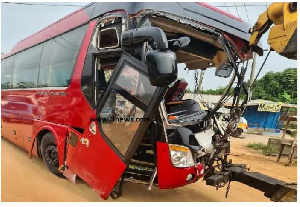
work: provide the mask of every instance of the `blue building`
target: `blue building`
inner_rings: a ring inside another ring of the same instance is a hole
[[[284,115],[284,117],[288,113],[290,108],[297,108],[297,105],[292,104],[288,104],[282,103],[281,106],[276,109],[268,107],[262,108],[260,104],[264,103],[268,105],[272,105],[276,104],[276,103],[264,100],[253,100],[248,103],[248,104],[246,109],[243,115],[243,117],[247,120],[249,129],[250,128],[261,128],[265,130],[274,130],[274,131],[279,128],[282,128],[279,122],[278,121],[280,117],[280,116]]]

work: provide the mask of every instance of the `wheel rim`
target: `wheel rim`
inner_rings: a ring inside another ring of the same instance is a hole
[[[57,167],[58,165],[58,151],[55,145],[49,145],[45,150],[45,160],[49,165]]]
[[[236,137],[237,136],[240,136],[242,134],[242,130],[241,129],[237,129],[235,132]]]

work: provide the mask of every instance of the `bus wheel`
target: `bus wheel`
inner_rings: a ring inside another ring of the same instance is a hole
[[[59,176],[62,176],[62,173],[58,171],[58,152],[54,137],[50,132],[47,132],[43,137],[41,143],[41,152],[43,160],[45,164],[52,174]]]
[[[236,130],[233,134],[234,137],[238,137],[241,136],[242,132],[243,134],[243,130],[239,128],[237,129]]]

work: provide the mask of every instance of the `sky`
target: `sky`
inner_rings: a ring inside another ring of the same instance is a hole
[[[1,3],[1,53],[8,53],[17,42],[29,36],[70,13],[78,9],[80,7],[70,6],[53,6],[25,5]],[[235,3],[231,2],[206,2],[234,15],[241,18],[252,25],[255,23],[258,18],[259,14],[263,13],[271,2],[265,3],[267,2],[245,2],[247,3],[239,2]],[[297,68],[297,60],[290,60],[281,56],[272,51],[259,77],[262,77],[265,73],[270,71],[279,72],[287,68]],[[215,89],[219,87],[227,85],[230,79],[219,78],[214,75],[215,71],[214,67],[205,71],[202,88],[205,90],[210,89]],[[195,72],[193,71],[184,70],[184,65],[179,65],[179,78],[185,78],[189,84],[188,88],[194,89],[194,76]],[[73,5],[82,6],[88,4],[88,2],[60,2],[44,3],[42,4],[69,5]],[[264,52],[264,56],[258,57],[257,58],[256,72],[259,69],[266,56],[267,52]],[[267,42],[267,38],[268,34],[267,33],[260,39],[264,49],[269,49]],[[250,69],[249,67],[245,80],[248,80],[250,75]],[[252,61],[248,62],[251,66]],[[31,3],[35,5],[39,3]]]

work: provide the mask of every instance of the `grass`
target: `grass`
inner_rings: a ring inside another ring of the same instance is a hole
[[[276,156],[278,154],[278,150],[275,148],[269,145],[266,145],[262,143],[258,143],[252,142],[254,143],[250,143],[246,146],[249,148],[253,148],[252,149],[261,151],[262,153],[263,154],[267,156]]]
[[[290,134],[293,138],[295,138],[297,134],[297,130],[293,130],[295,131],[291,131]]]

